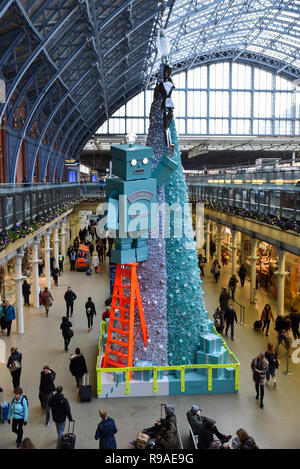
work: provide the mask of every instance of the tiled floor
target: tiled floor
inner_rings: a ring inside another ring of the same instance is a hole
[[[70,354],[76,346],[80,346],[86,357],[94,390],[96,389],[96,375],[95,371],[100,321],[105,299],[109,294],[108,271],[107,265],[103,273],[89,277],[82,273],[71,273],[67,270],[59,280],[59,288],[51,287],[55,301],[48,318],[45,318],[43,309],[25,308],[25,334],[21,336],[17,335],[14,329],[10,339],[4,338],[8,349],[15,344],[23,354],[23,366],[21,384],[30,401],[29,414],[29,422],[24,435],[30,437],[38,448],[55,448],[56,440],[56,431],[53,423],[46,429],[38,398],[38,392],[40,373],[43,365],[47,364],[57,372],[56,384],[63,384],[65,396],[70,400],[73,417],[76,421],[77,448],[97,448],[98,444],[93,438],[99,420],[98,409],[105,407],[109,415],[115,419],[118,428],[117,443],[119,448],[130,448],[129,443],[143,427],[152,425],[160,413],[160,403],[166,400],[159,397],[102,400],[94,399],[92,403],[80,404],[74,379],[68,370],[69,354],[63,351],[63,340],[59,329],[61,316],[65,314],[65,306],[63,296],[67,286],[71,285],[77,296],[74,315],[72,319],[75,334],[71,343]],[[265,303],[269,302],[276,313],[276,304],[262,291],[258,292],[256,305],[248,305],[249,285],[247,281],[244,288],[238,287],[236,293],[237,300],[246,306],[246,326],[236,326],[235,342],[228,341],[229,346],[239,359],[241,364],[240,383],[240,392],[234,395],[201,395],[197,397],[181,396],[169,398],[168,402],[174,405],[178,416],[180,429],[185,447],[189,445],[188,429],[185,414],[191,404],[196,403],[203,409],[204,414],[215,418],[221,432],[234,434],[238,428],[243,427],[254,437],[261,448],[299,448],[299,421],[300,365],[291,364],[292,376],[283,375],[285,362],[284,349],[280,349],[281,366],[278,372],[278,387],[265,390],[265,408],[261,410],[256,401],[250,366],[251,359],[260,351],[265,351],[267,338],[253,330],[252,323],[258,318]],[[217,287],[210,273],[210,266],[206,266],[207,274],[203,280],[207,308],[211,315],[217,305],[220,287],[227,285],[230,273],[230,266],[223,268]],[[98,313],[93,333],[88,335],[84,304],[89,295],[94,299]],[[0,426],[0,448],[15,448],[15,438],[7,424]],[[4,364],[0,364],[0,384],[5,390],[5,399],[11,399],[11,380],[10,375]],[[269,340],[275,341],[274,329],[272,324]]]

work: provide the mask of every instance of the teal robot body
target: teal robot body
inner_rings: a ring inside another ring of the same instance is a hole
[[[152,164],[153,150],[149,147],[137,144],[111,146],[112,172],[116,177],[108,179],[106,183],[106,191],[108,202],[107,227],[116,231],[115,248],[111,253],[111,263],[124,264],[144,261],[148,259],[148,247],[147,243],[149,227],[153,227],[152,223],[155,215],[157,186],[159,187],[168,179],[170,175],[178,166],[170,157],[164,155],[156,169],[152,173]]]

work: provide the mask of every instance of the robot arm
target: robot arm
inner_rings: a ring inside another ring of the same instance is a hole
[[[158,187],[161,187],[167,180],[170,176],[173,171],[177,169],[178,165],[175,161],[170,158],[165,154],[164,154],[160,162],[153,172],[151,176],[152,178],[156,178]]]
[[[107,202],[108,202],[107,221],[106,225],[107,229],[112,229],[117,230],[119,226],[118,226],[119,204],[119,196],[118,191],[114,190],[109,194]]]

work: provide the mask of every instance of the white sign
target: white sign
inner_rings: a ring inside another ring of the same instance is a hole
[[[5,83],[3,79],[0,79],[0,103],[5,103],[6,101],[6,87]]]

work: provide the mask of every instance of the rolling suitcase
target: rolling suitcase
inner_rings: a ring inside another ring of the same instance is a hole
[[[80,402],[91,402],[92,398],[92,387],[89,383],[89,376],[87,373],[83,378],[83,384],[79,389],[79,394]]]
[[[8,420],[9,411],[10,405],[7,401],[2,404],[0,404],[0,422],[3,423]]]
[[[254,329],[256,330],[260,330],[262,327],[262,321],[260,320],[258,320],[254,322]]]
[[[62,436],[60,447],[60,449],[75,449],[76,437],[74,433],[75,423],[74,419],[72,422],[73,424],[73,428],[71,433],[70,430],[71,423],[69,420],[68,431],[68,432]]]

